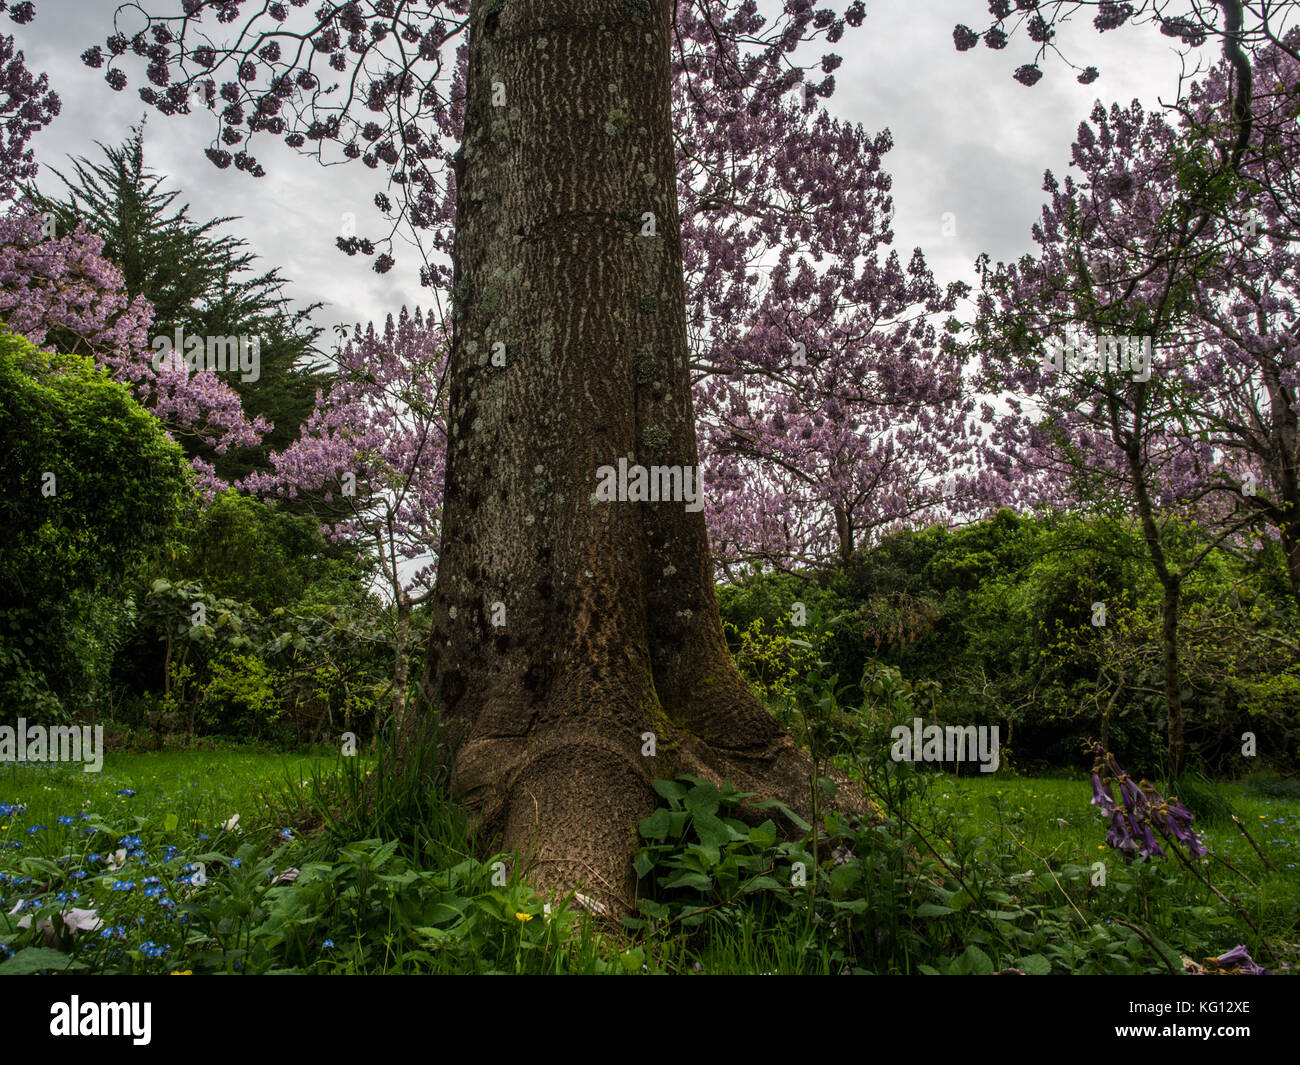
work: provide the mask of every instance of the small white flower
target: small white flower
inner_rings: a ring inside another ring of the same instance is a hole
[[[221,825],[221,828],[225,831],[229,832],[235,830],[240,820],[240,815],[236,813],[228,820]]]
[[[73,908],[60,913],[66,932],[73,933],[83,930],[88,931],[97,931],[104,926],[94,909]],[[40,922],[37,929],[42,932],[47,943],[56,947],[62,944],[55,930],[52,919],[47,917]],[[32,915],[28,914],[17,921],[17,928],[28,929],[32,922]],[[17,913],[19,908],[17,905],[10,913]]]
[[[71,931],[98,931],[103,925],[95,910],[74,908],[61,913],[65,926]]]
[[[114,853],[109,855],[105,863],[106,871],[113,872],[125,867],[127,863],[127,852],[123,849],[119,849]]]

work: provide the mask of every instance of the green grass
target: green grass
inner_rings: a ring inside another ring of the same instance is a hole
[[[1108,858],[1104,824],[1099,814],[1088,805],[1089,779],[1013,777],[979,774],[957,778],[945,775],[936,780],[936,796],[942,804],[964,819],[971,829],[995,834],[1009,846],[1019,847],[1029,861],[1092,861]],[[1296,899],[1300,884],[1300,794],[1289,798],[1270,796],[1245,783],[1217,783],[1213,787],[1238,817],[1262,852],[1280,871],[1252,878]],[[1194,827],[1211,852],[1244,869],[1258,867],[1258,858],[1240,829],[1228,817],[1205,821],[1199,814]],[[1172,794],[1165,784],[1158,785],[1165,794]]]
[[[106,754],[102,772],[86,773],[80,765],[53,763],[0,763],[0,803],[27,805],[24,826],[39,823],[53,825],[59,816],[93,810],[107,819],[117,816],[150,820],[174,813],[181,824],[197,826],[193,832],[211,831],[237,813],[244,824],[268,816],[267,798],[279,794],[287,781],[299,782],[310,778],[313,768],[334,764],[334,754],[287,754],[240,746],[215,749]],[[123,790],[135,791],[135,796],[118,795]]]
[[[1201,959],[1246,942],[1258,960],[1274,968],[1248,924],[1172,859],[1127,865],[1104,845],[1106,825],[1090,805],[1088,778],[915,774],[903,819],[852,837],[858,879],[844,878],[826,861],[818,889],[825,921],[784,886],[761,899],[730,897],[687,934],[620,933],[557,901],[548,912],[506,855],[479,860],[458,810],[400,780],[382,784],[376,818],[353,817],[334,831],[303,832],[300,828],[365,785],[363,759],[340,762],[334,753],[292,755],[235,747],[203,751],[108,754],[99,775],[71,765],[0,765],[0,914],[22,901],[38,925],[69,907],[96,909],[108,930],[80,931],[58,945],[72,954],[43,953],[39,935],[0,915],[0,953],[26,950],[24,965],[104,972],[726,972],[957,971],[1024,965],[1053,971],[1156,972],[1165,964],[1142,936],[1151,936],[1168,955]],[[1213,855],[1204,868],[1215,885],[1242,907],[1289,966],[1300,960],[1300,793],[1289,782],[1261,777],[1238,784],[1201,784],[1238,815],[1275,871],[1269,871],[1229,816],[1195,824]],[[728,856],[723,849],[710,891],[657,893],[679,912],[716,901]],[[184,879],[200,860],[208,880],[198,891]],[[125,868],[108,869],[103,859],[121,848],[129,852]],[[735,844],[761,865],[770,853],[747,841]],[[1106,863],[1106,884],[1095,883],[1096,862]],[[236,829],[221,827],[238,813]]]

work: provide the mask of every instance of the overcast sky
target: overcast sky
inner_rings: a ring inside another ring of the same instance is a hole
[[[1099,66],[1102,77],[1083,87],[1060,61],[1047,63],[1043,81],[1029,89],[1011,79],[1011,70],[1029,59],[1024,40],[1000,53],[982,47],[960,55],[952,45],[952,28],[960,21],[979,29],[988,22],[984,0],[870,0],[867,21],[834,46],[844,59],[829,107],[837,116],[894,133],[895,148],[885,162],[894,179],[896,244],[905,262],[914,246],[922,247],[939,282],[974,279],[972,264],[982,250],[998,261],[1030,249],[1029,228],[1041,209],[1043,170],[1066,171],[1075,130],[1095,103],[1139,99],[1152,108],[1176,95],[1181,62],[1170,41],[1148,27],[1132,27],[1100,36],[1084,20],[1059,38],[1075,64]],[[418,285],[416,256],[398,252],[398,266],[387,275],[376,275],[362,256],[349,259],[333,247],[343,212],[356,212],[360,232],[374,232],[376,175],[358,163],[326,169],[266,140],[257,153],[269,173],[259,181],[232,169],[219,171],[202,155],[215,127],[208,116],[168,119],[153,112],[146,126],[146,161],[181,190],[195,217],[240,216],[230,231],[246,238],[257,253],[294,282],[289,293],[304,301],[324,300],[320,325],[370,320],[408,305],[428,305],[429,293]],[[136,96],[141,69],[131,65],[132,86],[116,94],[77,56],[111,31],[114,0],[43,0],[34,24],[3,27],[15,35],[32,69],[46,72],[63,102],[62,115],[33,141],[39,163],[64,169],[69,154],[98,157],[94,143],[119,144],[145,109]],[[178,10],[179,0],[142,0],[146,10]],[[955,216],[956,234],[946,237],[941,230],[946,211]],[[52,193],[59,185],[44,172],[40,186]]]

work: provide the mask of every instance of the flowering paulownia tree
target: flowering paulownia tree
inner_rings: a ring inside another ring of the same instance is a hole
[[[1205,466],[1221,507],[1231,505],[1256,517],[1280,541],[1294,598],[1300,604],[1300,184],[1300,36],[1300,28],[1287,35],[1281,46],[1264,49],[1254,60],[1249,132],[1235,184],[1199,246],[1212,266],[1193,293],[1200,354],[1190,368],[1189,385],[1195,400],[1193,425],[1200,430],[1200,451],[1210,451]],[[1207,127],[1232,95],[1233,68],[1221,63],[1192,89],[1186,126]]]
[[[23,52],[17,50],[15,39],[8,35],[0,35],[0,202],[10,201],[16,196],[20,183],[35,176],[38,169],[29,142],[32,135],[48,124],[61,111],[61,102],[57,94],[49,90],[46,74],[33,75],[26,65]],[[35,16],[35,5],[29,0],[18,3],[0,0],[0,12],[7,12],[11,20],[20,25],[30,23]]]
[[[152,305],[142,297],[128,300],[121,271],[102,256],[103,239],[79,229],[62,237],[49,231],[50,220],[28,212],[14,211],[0,217],[0,316],[11,329],[39,346],[54,345],[70,353],[91,355],[118,380],[131,386],[140,402],[164,424],[173,436],[188,435],[210,442],[217,452],[254,445],[270,427],[261,417],[248,421],[239,396],[209,370],[191,371],[177,358],[155,365],[148,334],[153,315]],[[209,495],[224,486],[207,463],[193,459],[200,484]]]
[[[674,55],[691,78],[726,87],[736,104],[714,136],[742,135],[742,124],[806,78],[794,55],[801,44],[836,41],[865,18],[861,0],[815,9],[809,0],[786,0],[769,20],[753,4],[708,0],[450,0],[415,6],[393,0],[293,3],[184,0],[179,13],[163,16],[125,5],[117,34],[85,55],[119,89],[138,56],[146,65],[142,97],[166,114],[207,110],[219,125],[211,160],[256,176],[264,171],[250,141],[269,134],[329,160],[351,158],[387,173],[414,228],[444,224],[454,194],[451,267],[430,266],[425,279],[450,285],[452,313],[447,461],[442,532],[426,679],[436,692],[456,749],[454,785],[487,831],[526,855],[543,886],[584,889],[614,907],[631,909],[636,824],[654,805],[652,778],[688,771],[809,810],[813,765],[757,701],[727,652],[714,595],[704,515],[678,500],[607,502],[594,498],[599,468],[619,462],[671,471],[698,467],[688,350],[672,115]],[[862,797],[844,788],[840,804],[863,810]],[[826,72],[811,94],[830,95],[834,77]],[[381,272],[393,264],[386,250],[373,263]]]
[[[847,316],[830,328],[788,313],[777,319],[800,336],[800,364],[791,364],[790,344],[777,342],[778,328],[755,329],[738,355],[751,371],[705,381],[702,436],[707,462],[712,540],[720,560],[753,559],[784,567],[848,561],[875,536],[901,523],[952,507],[968,491],[959,491],[955,471],[980,449],[956,353],[938,348],[931,325],[916,321],[894,333],[874,328],[864,315]],[[961,480],[974,481],[973,469]]]
[[[989,380],[1016,393],[1008,414],[990,417],[1008,491],[1037,504],[1118,504],[1139,521],[1148,560],[1162,588],[1162,664],[1171,766],[1181,765],[1183,742],[1179,618],[1183,584],[1211,550],[1257,520],[1272,525],[1282,540],[1295,583],[1299,395],[1295,330],[1296,284],[1290,168],[1300,154],[1292,116],[1300,102],[1290,53],[1300,36],[1293,32],[1282,47],[1263,49],[1256,58],[1248,136],[1238,140],[1240,122],[1222,121],[1234,103],[1234,67],[1227,60],[1189,92],[1176,125],[1138,105],[1097,107],[1078,133],[1072,156],[1080,178],[1045,176],[1051,198],[1033,232],[1041,254],[985,270],[976,334]],[[1209,544],[1188,555],[1180,551],[1176,514],[1213,529]],[[1092,367],[1068,358],[1058,345],[1071,337],[1102,362]],[[1149,346],[1136,366],[1127,345],[1121,336]]]
[[[295,498],[301,491],[321,494],[318,515],[328,522],[326,532],[334,539],[373,546],[393,608],[394,650],[392,705],[394,717],[401,726],[407,705],[409,651],[412,610],[433,595],[433,557],[437,551],[446,448],[445,335],[418,310],[411,316],[404,307],[396,322],[390,314],[382,330],[359,327],[337,355],[337,378],[328,393],[318,393],[316,406],[295,443],[271,457],[272,473],[253,473],[240,487],[273,498]]]
[[[138,399],[176,435],[192,435],[210,442],[219,451],[255,444],[270,426],[259,418],[251,422],[245,417],[239,396],[209,372],[190,374],[182,364],[153,367],[148,335],[154,308],[143,298],[128,299],[121,271],[103,256],[103,240],[81,227],[59,236],[54,218],[12,207],[0,217],[0,317],[10,329],[39,345],[55,344],[68,353],[91,355],[118,380],[132,386]],[[12,201],[21,183],[34,177],[38,168],[28,144],[30,137],[61,112],[59,97],[48,89],[47,75],[32,76],[12,36],[0,37],[0,201]],[[17,24],[28,24],[35,16],[35,3],[0,0],[0,7]],[[223,486],[208,463],[192,461],[201,484],[210,494]]]
[[[952,310],[964,285],[940,291],[918,249],[906,264],[892,251],[890,176],[882,167],[892,136],[831,118],[802,87],[739,115],[740,99],[721,82],[700,83],[679,75],[675,82],[674,130],[677,147],[689,342],[708,498],[709,539],[720,565],[749,558],[787,567],[847,558],[879,529],[953,502],[944,482],[955,463],[951,447],[969,429],[957,351],[940,349],[931,317]]]

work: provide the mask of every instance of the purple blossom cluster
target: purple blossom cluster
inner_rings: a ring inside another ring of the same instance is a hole
[[[1190,826],[1195,816],[1175,797],[1165,800],[1147,779],[1136,784],[1120,767],[1114,757],[1099,744],[1094,744],[1091,749],[1095,759],[1092,774],[1093,795],[1090,804],[1099,807],[1112,823],[1105,842],[1127,858],[1137,857],[1168,856],[1155,837],[1157,832],[1171,845],[1182,844],[1193,859],[1209,853]],[[1116,783],[1122,799],[1117,804],[1112,787]]]
[[[988,390],[1013,396],[1003,413],[988,412],[992,447],[989,460],[1002,486],[995,494],[1004,506],[1070,506],[1078,456],[1085,456],[1090,477],[1131,499],[1144,492],[1154,506],[1212,525],[1250,516],[1282,543],[1293,586],[1300,592],[1300,533],[1282,515],[1300,510],[1300,488],[1289,474],[1278,474],[1300,462],[1300,444],[1292,428],[1300,406],[1299,259],[1290,222],[1300,212],[1294,175],[1300,168],[1300,139],[1295,134],[1293,91],[1259,91],[1252,96],[1251,134],[1230,199],[1203,219],[1189,206],[1183,186],[1198,172],[1189,146],[1219,126],[1234,104],[1234,70],[1225,60],[1192,85],[1179,122],[1138,104],[1097,106],[1077,131],[1068,175],[1044,174],[1045,205],[1032,231],[1037,252],[1014,263],[983,264],[975,327]],[[1150,385],[1041,372],[1041,352],[1064,335],[1145,334],[1155,322],[1164,323],[1153,338],[1159,368]],[[1300,84],[1300,31],[1292,31],[1279,47],[1262,48],[1252,61],[1257,85],[1286,86]],[[1185,305],[1171,315],[1170,292],[1186,290]],[[1175,254],[1178,240],[1191,242]]]
[[[412,315],[404,308],[395,320],[390,314],[382,330],[359,327],[337,355],[339,375],[328,393],[321,394],[296,443],[272,456],[272,472],[252,474],[239,487],[267,498],[296,498],[300,492],[321,491],[333,517],[322,531],[337,541],[368,541],[376,546],[393,593],[398,598],[433,582],[428,566],[409,573],[405,563],[436,552],[446,449],[447,430],[443,387],[446,344],[443,329],[417,309]]]
[[[0,201],[11,201],[17,193],[18,183],[36,177],[38,168],[28,144],[31,137],[61,112],[61,102],[57,94],[49,90],[46,74],[34,75],[27,68],[23,51],[17,50],[14,37],[0,35]],[[34,7],[30,2],[11,6],[9,13],[12,20],[20,24],[28,23],[34,15]]]

